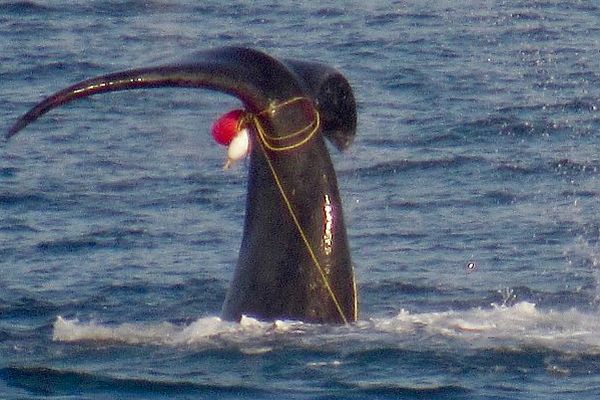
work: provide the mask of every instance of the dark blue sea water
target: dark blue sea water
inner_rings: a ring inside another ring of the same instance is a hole
[[[0,399],[70,398],[423,399],[596,399],[600,392],[600,5],[595,1],[423,1],[316,2],[126,1],[4,1],[0,3],[0,127],[3,131],[42,97],[85,78],[128,68],[168,62],[198,50],[225,45],[253,46],[277,56],[323,61],[340,69],[350,80],[359,104],[359,131],[354,145],[344,154],[333,151],[362,301],[360,321],[352,326],[319,326],[287,321],[265,323],[246,318],[238,325],[218,318],[240,245],[244,212],[246,165],[223,172],[224,151],[210,140],[209,127],[220,114],[239,105],[235,99],[208,91],[159,89],[100,95],[54,110],[10,141],[0,143]]]

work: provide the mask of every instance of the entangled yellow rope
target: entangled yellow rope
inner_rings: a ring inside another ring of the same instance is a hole
[[[312,106],[312,102],[306,97],[295,97],[286,101],[275,105],[271,105],[265,110],[256,115],[263,115],[273,113],[278,109],[286,106],[295,102],[304,101],[309,102],[309,103],[313,110],[315,115],[315,119],[307,126],[289,134],[288,135],[276,137],[270,136],[265,132],[263,130],[264,137],[265,137],[272,141],[281,141],[285,140],[290,139],[303,133],[309,129],[314,125],[313,130],[309,133],[308,138],[304,141],[292,147],[293,148],[302,144],[310,138],[317,131],[320,124],[320,116],[317,110]],[[282,150],[281,147],[277,149]]]
[[[309,99],[305,97],[295,97],[282,103],[271,105],[264,110],[257,114],[249,114],[239,122],[239,128],[250,120],[254,123],[261,140],[265,147],[272,151],[283,151],[292,150],[303,145],[313,138],[320,126],[320,117],[319,113],[314,107]],[[306,101],[310,103],[315,116],[310,124],[296,131],[283,136],[275,137],[269,135],[263,128],[257,116],[276,113],[277,109],[300,101]],[[290,145],[276,146],[269,142],[277,142],[291,139],[306,133],[306,137]]]

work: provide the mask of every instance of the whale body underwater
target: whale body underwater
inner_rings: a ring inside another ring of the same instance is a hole
[[[77,83],[46,98],[17,120],[5,136],[9,138],[48,111],[71,101],[99,93],[124,90],[169,87],[202,88],[223,92],[237,97],[245,107],[250,133],[250,155],[244,229],[236,268],[222,308],[222,319],[237,321],[244,315],[264,320],[288,319],[314,323],[350,323],[358,319],[358,300],[356,284],[336,176],[325,141],[325,137],[340,151],[351,145],[356,133],[356,105],[352,90],[346,78],[334,68],[320,63],[286,59],[278,60],[260,51],[236,46],[198,52],[179,63],[127,70],[100,76]]]

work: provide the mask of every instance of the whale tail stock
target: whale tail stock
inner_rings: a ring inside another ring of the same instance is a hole
[[[277,60],[257,50],[229,47],[200,52],[183,62],[155,67],[133,69],[92,78],[75,84],[46,98],[18,119],[5,135],[8,139],[50,110],[77,99],[101,93],[124,90],[167,87],[202,88],[224,92],[240,99],[251,118],[252,141],[244,232],[237,267],[223,307],[223,318],[238,320],[243,314],[265,319],[296,319],[311,322],[331,322],[346,323],[356,320],[358,311],[356,286],[335,174],[323,137],[328,138],[340,151],[350,145],[356,133],[356,106],[350,85],[338,71],[326,65],[296,60]]]

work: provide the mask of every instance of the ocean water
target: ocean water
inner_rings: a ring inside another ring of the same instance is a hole
[[[210,125],[222,113],[240,105],[235,99],[208,91],[167,89],[125,92],[95,96],[52,111],[8,142],[0,142],[0,399],[81,398],[500,399],[597,399],[600,391],[600,6],[594,1],[440,1],[296,2],[144,1],[2,1],[0,5],[0,129],[4,130],[44,96],[82,79],[127,68],[165,63],[199,50],[226,45],[252,46],[281,57],[317,60],[337,67],[348,77],[358,101],[359,123],[355,144],[343,154],[331,149],[338,176],[359,287],[361,308],[360,321],[350,326],[310,325],[292,321],[263,322],[244,317],[240,324],[220,321],[219,314],[241,241],[245,194],[246,164],[223,172],[224,150],[210,141]]]

